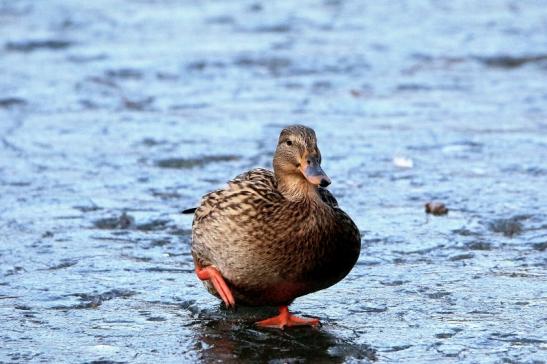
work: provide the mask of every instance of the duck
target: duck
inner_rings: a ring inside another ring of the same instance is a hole
[[[195,272],[210,293],[222,300],[227,308],[235,308],[236,303],[246,306],[279,306],[279,315],[256,322],[259,327],[283,329],[294,326],[316,326],[320,324],[319,319],[297,316],[289,312],[288,306],[297,298],[330,287],[344,278],[351,270],[359,257],[361,246],[360,232],[353,220],[340,208],[336,199],[327,188],[332,182],[321,166],[321,155],[314,130],[304,125],[291,125],[281,130],[273,158],[273,171],[263,168],[256,168],[243,173],[230,180],[225,187],[204,195],[198,207],[182,211],[188,213],[193,213],[191,253],[195,267]]]

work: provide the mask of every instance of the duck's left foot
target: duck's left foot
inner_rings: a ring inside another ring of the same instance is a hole
[[[279,309],[279,315],[271,318],[256,322],[256,325],[266,328],[273,328],[284,329],[285,327],[302,326],[316,326],[320,323],[318,319],[301,318],[291,314],[288,310],[288,306],[281,306]]]
[[[224,302],[227,308],[235,308],[235,300],[232,293],[229,288],[220,272],[214,267],[210,266],[202,268],[196,265],[195,270],[196,274],[200,280],[210,280],[219,295]]]

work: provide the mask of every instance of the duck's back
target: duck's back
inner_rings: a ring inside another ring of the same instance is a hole
[[[273,207],[273,205],[281,201],[283,197],[277,190],[274,173],[266,169],[258,168],[239,175],[230,181],[225,188],[214,191],[203,196],[200,205],[196,210],[193,225],[194,233],[199,232],[204,225],[207,225],[207,229],[214,227],[218,224],[223,224],[218,227],[228,231],[227,225],[236,224],[241,228],[235,230],[246,230],[246,227],[250,228],[253,223],[252,218],[260,218],[268,214],[268,209]],[[230,231],[232,234],[236,231]]]

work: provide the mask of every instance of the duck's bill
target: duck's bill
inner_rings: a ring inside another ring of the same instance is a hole
[[[331,180],[322,169],[320,165],[314,163],[308,165],[302,172],[306,179],[311,183],[315,185],[318,185],[322,187],[326,187],[331,184]]]

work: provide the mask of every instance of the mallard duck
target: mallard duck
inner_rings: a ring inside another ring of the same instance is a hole
[[[228,308],[235,307],[236,302],[244,305],[261,306],[280,306],[279,315],[256,323],[260,326],[280,328],[295,326],[320,324],[318,319],[303,318],[290,314],[287,306],[296,298],[332,286],[348,274],[356,262],[360,252],[360,232],[352,220],[339,206],[335,198],[326,188],[331,182],[321,167],[321,157],[314,130],[303,125],[292,125],[281,131],[273,160],[273,171],[259,168],[243,173],[231,180],[225,188],[206,194],[197,208],[188,210],[195,213],[192,228],[192,254],[198,279],[203,280],[210,293],[222,299]]]

